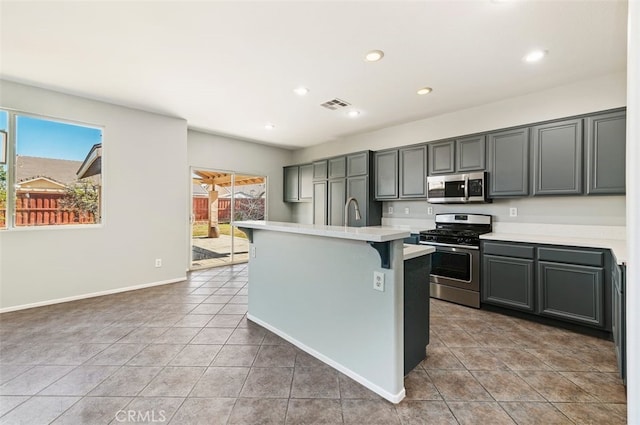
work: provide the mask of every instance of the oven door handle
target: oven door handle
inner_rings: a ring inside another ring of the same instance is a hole
[[[463,249],[475,250],[479,250],[479,246],[466,245],[446,244],[448,243],[433,242],[419,241],[419,244],[425,245],[429,245],[447,247]]]
[[[464,180],[464,196],[465,200],[469,201],[469,188],[468,190],[469,182],[469,176],[467,175],[465,175]]]

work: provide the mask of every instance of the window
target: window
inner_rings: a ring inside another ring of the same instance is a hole
[[[0,229],[40,226],[86,225],[101,223],[102,197],[102,129],[88,126],[0,110],[0,130],[6,134],[6,161],[0,165]]]

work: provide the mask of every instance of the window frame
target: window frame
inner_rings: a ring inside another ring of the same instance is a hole
[[[7,112],[7,135],[6,150],[7,160],[5,164],[7,180],[7,191],[5,227],[0,229],[0,234],[6,232],[25,232],[43,230],[59,230],[92,229],[101,228],[105,226],[105,164],[105,146],[101,145],[101,165],[99,218],[99,222],[91,224],[51,224],[16,226],[16,172],[17,146],[17,118],[21,117],[52,121],[58,123],[84,127],[100,130],[102,135],[101,143],[104,143],[106,126],[97,124],[33,113],[0,106],[0,111]]]

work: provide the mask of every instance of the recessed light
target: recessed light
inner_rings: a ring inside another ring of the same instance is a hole
[[[356,110],[352,110],[348,112],[348,116],[354,118],[359,116],[360,115],[360,111]]]
[[[424,87],[420,89],[417,92],[418,95],[425,95],[431,93],[433,89],[430,87]]]
[[[303,96],[309,93],[309,89],[305,87],[298,87],[293,90],[294,92],[295,93],[300,96]]]
[[[380,50],[373,50],[366,53],[365,58],[366,61],[373,62],[381,60],[384,56],[384,52]]]
[[[275,125],[271,123],[267,123],[264,127],[265,127],[265,129],[269,130],[273,130],[275,127]]]
[[[535,50],[530,52],[522,59],[526,62],[531,63],[539,61],[544,58],[547,54],[547,50]]]

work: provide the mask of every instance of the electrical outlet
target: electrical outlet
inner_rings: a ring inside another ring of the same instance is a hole
[[[429,215],[433,215],[433,207],[427,207],[427,214]]]
[[[373,278],[373,289],[382,292],[384,292],[384,273],[378,271],[374,271]]]
[[[155,259],[155,267],[157,268],[162,267],[162,259],[158,258],[159,259]]]
[[[389,214],[393,214],[394,210],[394,208],[390,206],[389,208],[388,206],[388,212]]]
[[[509,216],[512,217],[516,217],[518,216],[518,212],[517,208],[510,208],[509,211]]]
[[[250,248],[250,252],[251,258],[256,258],[256,247],[252,245]]]
[[[411,208],[408,207],[404,208],[404,212],[405,214],[409,214],[410,213],[410,209]]]

